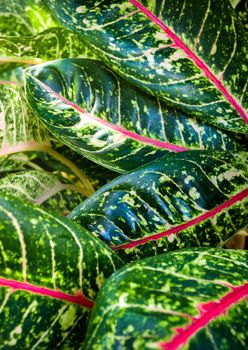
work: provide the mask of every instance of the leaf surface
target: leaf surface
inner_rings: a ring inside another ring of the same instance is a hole
[[[184,250],[143,260],[127,265],[109,278],[97,298],[83,349],[87,350],[124,349],[158,349],[165,350],[188,349],[200,350],[227,349],[246,349],[248,339],[247,334],[248,310],[247,302],[248,288],[247,270],[248,266],[248,255],[247,251],[222,250],[212,249],[204,250],[195,249],[193,250]]]
[[[39,33],[49,28],[54,27],[58,25],[57,21],[42,0],[19,0],[17,1],[1,0],[0,7],[0,35],[13,36],[23,36],[34,35]]]
[[[103,187],[74,210],[69,216],[91,232],[95,233],[127,260],[153,255],[180,248],[208,246],[221,246],[240,229],[247,225],[248,201],[248,192],[247,153],[243,152],[238,153],[201,151],[191,151],[173,155],[167,156],[119,177]]]
[[[190,149],[238,149],[239,145],[231,135],[187,116],[161,102],[157,99],[149,96],[117,76],[99,61],[80,59],[67,59],[36,66],[26,70],[26,90],[29,103],[40,119],[59,140],[79,153],[100,164],[118,172],[125,172],[167,154],[171,152],[180,152]]]
[[[216,126],[238,132],[246,133],[248,129],[247,99],[247,46],[243,44],[246,37],[244,29],[229,0],[218,1],[204,0],[200,2],[196,0],[183,1],[179,0],[160,1],[134,0],[127,1],[105,0],[99,2],[91,1],[83,4],[77,1],[63,0],[45,0],[51,9],[64,26],[80,34],[83,40],[113,69],[132,83],[166,102],[176,106],[181,110],[193,116],[197,116],[207,122]]]
[[[86,231],[67,219],[59,216],[52,212],[46,212],[42,208],[12,197],[0,195],[0,304],[1,308],[0,318],[1,328],[0,332],[1,344],[6,350],[13,347],[27,349],[35,348],[44,349],[78,349],[81,345],[90,311],[93,305],[93,301],[105,278],[123,264],[109,248]]]
[[[9,154],[38,147],[49,147],[50,145],[49,134],[47,130],[39,121],[32,111],[28,108],[22,88],[14,84],[0,84],[0,156],[5,156]]]

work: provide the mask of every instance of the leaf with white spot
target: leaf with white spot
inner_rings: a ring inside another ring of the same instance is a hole
[[[50,143],[48,131],[46,129],[39,121],[32,111],[28,108],[22,88],[14,84],[5,84],[0,86],[0,155],[5,156],[17,152],[34,149],[38,147],[49,147]]]
[[[135,168],[172,152],[180,152],[192,149],[238,150],[240,146],[233,135],[203,123],[180,112],[153,97],[149,96],[113,73],[99,61],[80,59],[75,58],[55,61],[33,67],[25,71],[27,98],[34,111],[40,119],[58,139],[77,152],[102,165],[121,173]]]
[[[248,173],[247,162],[248,153],[243,152],[237,153],[206,151],[191,151],[167,156],[119,177],[103,187],[74,210],[69,217],[79,223],[90,231],[96,234],[127,260],[135,259],[162,253],[171,250],[189,247],[198,247],[221,246],[240,229],[247,225],[248,209]]]
[[[248,337],[247,329],[248,315],[248,306],[247,302],[248,292],[248,251],[208,249],[193,249],[174,252],[143,260],[127,265],[110,277],[100,292],[96,300],[84,345],[79,349],[88,350],[130,349],[128,350],[143,349],[174,350],[179,349],[186,350],[215,350],[219,349],[231,350],[236,349],[243,350],[247,349]]]
[[[85,334],[86,326],[93,304],[93,300],[107,277],[123,264],[121,260],[104,244],[85,230],[65,218],[58,216],[53,212],[46,212],[42,208],[12,197],[0,195],[0,321],[1,327],[0,332],[1,346],[5,349],[78,349],[81,345]]]
[[[130,0],[105,0],[99,1],[89,0],[85,2],[73,0],[46,0],[47,4],[64,26],[79,34],[87,45],[110,67],[130,82],[168,103],[176,107],[192,116],[196,116],[213,125],[236,132],[247,133],[248,128],[247,65],[247,38],[243,27],[229,0],[216,1],[212,0],[168,0],[164,1]]]

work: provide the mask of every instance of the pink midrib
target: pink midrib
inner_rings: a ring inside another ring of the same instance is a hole
[[[0,287],[7,287],[13,289],[13,291],[21,290],[24,291],[39,295],[45,296],[56,299],[62,300],[68,302],[77,304],[83,307],[90,308],[90,309],[93,307],[94,303],[93,301],[85,297],[81,292],[77,294],[73,295],[65,293],[60,291],[34,285],[26,282],[22,282],[14,280],[4,279],[6,278],[0,278]]]
[[[235,195],[231,198],[225,202],[213,209],[185,223],[172,228],[166,231],[156,234],[151,235],[141,239],[136,240],[117,246],[110,247],[114,250],[126,249],[130,249],[135,247],[139,245],[147,243],[147,242],[157,240],[163,237],[168,236],[172,234],[176,234],[179,232],[199,223],[209,218],[213,217],[222,211],[230,207],[237,202],[242,200],[248,196],[248,189],[246,189],[241,192]]]
[[[197,306],[200,313],[198,317],[193,317],[190,323],[181,328],[175,329],[176,333],[170,341],[166,342],[162,342],[158,343],[159,347],[164,350],[176,350],[180,347],[185,344],[200,330],[209,324],[209,323],[217,318],[227,311],[232,305],[238,303],[242,299],[246,297],[248,293],[248,283],[245,283],[244,285],[236,287],[232,287],[232,291],[228,293],[218,301],[205,303]]]
[[[183,152],[189,150],[189,149],[182,146],[180,146],[161,141],[140,135],[136,133],[123,128],[117,125],[115,125],[105,120],[103,120],[97,117],[92,115],[78,106],[57,93],[41,81],[35,78],[42,87],[51,93],[57,98],[63,102],[86,116],[86,117],[106,126],[111,129],[115,130],[121,133],[123,137],[127,137],[133,139],[142,143],[148,144],[162,149],[167,149],[171,151],[178,152]]]
[[[157,17],[149,10],[145,7],[139,2],[135,0],[128,0],[148,17],[152,21],[165,31],[168,36],[173,40],[175,46],[183,50],[189,58],[193,60],[196,65],[200,68],[209,79],[221,92],[229,102],[235,109],[245,122],[248,125],[248,115],[244,109],[236,100],[222,83],[211,71],[207,65],[186,46],[182,40]]]

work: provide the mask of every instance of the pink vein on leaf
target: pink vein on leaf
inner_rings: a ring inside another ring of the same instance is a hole
[[[178,349],[183,345],[189,341],[195,334],[203,328],[207,326],[210,322],[224,314],[233,305],[237,303],[248,295],[248,282],[240,286],[232,286],[231,289],[233,289],[220,299],[217,301],[212,301],[196,305],[199,312],[199,316],[193,317],[190,323],[180,328],[175,329],[176,332],[172,339],[167,342],[162,342],[158,343],[159,347],[164,350],[174,350]]]
[[[25,282],[0,278],[0,287],[8,287],[15,291],[19,290],[26,291],[31,293],[49,297],[52,298],[66,301],[67,302],[74,303],[87,308],[92,308],[94,303],[93,301],[87,298],[80,292],[73,295],[65,293],[60,291],[47,288],[46,287],[38,286]]]
[[[127,243],[122,244],[118,246],[114,246],[110,247],[114,250],[125,249],[130,249],[142,244],[159,239],[163,237],[172,235],[180,232],[209,218],[212,218],[219,213],[235,204],[236,202],[241,201],[248,196],[248,189],[245,189],[228,200],[220,205],[209,211],[199,216],[180,225],[173,227],[166,231],[156,234],[152,234],[146,237],[136,240],[131,241]]]
[[[36,79],[41,86],[61,101],[76,110],[82,114],[87,118],[99,123],[111,129],[115,130],[119,132],[124,136],[122,137],[127,137],[138,141],[144,143],[152,145],[156,147],[170,150],[176,152],[183,152],[188,150],[188,148],[187,148],[173,144],[171,144],[167,142],[161,141],[140,135],[136,133],[123,128],[123,127],[116,125],[113,124],[105,120],[99,118],[89,113],[80,107],[76,104],[68,100],[59,94],[57,93],[45,84],[39,80],[37,79]]]
[[[174,47],[181,49],[186,53],[188,57],[192,59],[195,63],[205,74],[210,80],[222,93],[230,103],[236,110],[244,120],[247,125],[248,123],[248,115],[241,105],[240,105],[218,78],[214,75],[206,64],[195,54],[190,50],[188,46],[184,44],[182,40],[168,27],[157,17],[149,10],[145,7],[139,2],[135,0],[129,0],[132,4],[138,8],[152,21],[165,31],[168,36],[172,39],[174,43]]]

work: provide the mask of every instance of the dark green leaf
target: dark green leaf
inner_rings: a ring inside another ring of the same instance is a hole
[[[5,349],[64,349],[77,350],[81,345],[85,332],[87,320],[96,294],[101,287],[106,277],[123,264],[110,249],[86,231],[67,219],[59,216],[52,212],[46,212],[41,208],[15,198],[0,195],[0,314],[0,332],[1,346]]]
[[[147,95],[117,76],[98,61],[79,59],[67,59],[36,66],[26,70],[26,90],[29,102],[33,109],[48,128],[58,139],[79,153],[102,165],[119,172],[125,172],[171,152],[180,152],[190,149],[217,149],[222,150],[231,149],[235,150],[240,147],[234,138],[228,134],[177,111],[156,99]]]
[[[201,250],[185,250],[142,260],[128,265],[110,277],[98,295],[84,346],[79,349],[88,350],[117,350],[153,349],[174,350],[178,349],[197,350],[231,350],[236,349],[243,350],[247,349],[248,337],[247,331],[248,317],[248,305],[245,299],[248,295],[248,280],[247,276],[248,262],[248,253],[244,251],[220,250],[215,249]]]
[[[66,0],[46,0],[46,2],[64,26],[80,34],[89,47],[112,68],[131,82],[168,103],[193,116],[197,116],[207,122],[223,128],[238,132],[246,133],[248,129],[248,116],[246,110],[248,105],[247,88],[247,49],[245,33],[243,27],[229,1],[191,0],[186,1],[178,0],[157,1],[137,0],[105,0],[96,2],[92,0],[86,2]]]
[[[247,161],[248,153],[243,152],[239,153],[192,151],[165,157],[117,178],[103,187],[79,206],[70,214],[70,218],[78,222],[90,231],[95,233],[116,250],[122,256],[129,260],[165,252],[165,251],[188,247],[215,246],[221,246],[240,229],[247,225],[248,209],[248,174]]]

